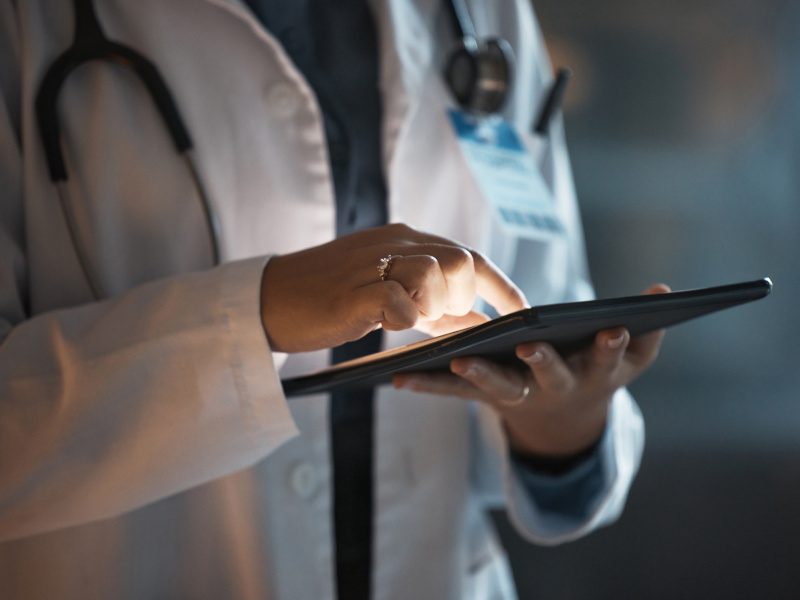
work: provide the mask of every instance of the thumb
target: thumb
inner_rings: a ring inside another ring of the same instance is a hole
[[[419,321],[415,328],[432,336],[442,335],[475,326],[491,320],[487,315],[478,311],[473,310],[465,315],[458,316],[452,315],[445,315],[439,319],[434,321]]]

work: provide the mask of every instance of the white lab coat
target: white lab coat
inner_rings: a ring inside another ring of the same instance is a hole
[[[332,598],[331,487],[325,395],[285,401],[278,378],[323,367],[329,353],[271,354],[259,321],[259,279],[267,256],[327,242],[334,236],[334,202],[320,112],[311,91],[280,47],[237,0],[94,0],[106,32],[151,57],[167,79],[193,135],[202,177],[221,223],[223,266],[208,268],[208,238],[193,186],[139,82],[116,64],[88,65],[71,75],[60,98],[70,195],[94,268],[114,297],[94,303],[80,269],[47,173],[33,112],[34,95],[46,67],[74,35],[70,1],[21,0],[0,5],[0,420],[0,594],[4,599],[103,598]],[[376,398],[374,598],[382,599],[513,598],[507,565],[483,514],[488,502],[505,501],[518,530],[533,541],[549,544],[571,539],[617,517],[638,464],[644,437],[639,412],[625,391],[615,395],[604,453],[605,484],[583,523],[538,510],[507,466],[504,437],[492,412],[467,401],[381,389]],[[590,293],[569,166],[559,123],[550,146],[530,139],[570,234],[556,243],[518,241],[500,232],[468,172],[444,113],[448,100],[439,75],[442,53],[451,40],[438,0],[373,0],[379,35],[384,149],[391,220],[450,237],[487,252],[523,286],[534,303],[588,298]],[[480,33],[503,35],[517,50],[517,80],[506,115],[525,131],[552,75],[527,0],[473,3]],[[386,336],[390,347],[413,339],[409,332]]]

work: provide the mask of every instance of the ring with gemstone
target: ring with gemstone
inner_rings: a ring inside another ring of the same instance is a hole
[[[393,255],[389,254],[379,260],[377,267],[378,274],[380,281],[386,281],[388,278],[392,263],[394,259],[399,257],[402,255]]]

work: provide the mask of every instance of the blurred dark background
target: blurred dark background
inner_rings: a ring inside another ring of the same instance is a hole
[[[583,217],[593,280],[600,297],[636,293],[656,280],[683,289],[772,276],[776,288],[767,299],[675,328],[667,337],[659,363],[632,387],[647,421],[647,444],[642,466],[621,521],[580,541],[554,548],[536,548],[522,542],[499,513],[496,518],[511,559],[520,597],[548,600],[648,598],[800,599],[800,320],[797,307],[800,288],[800,3],[795,0],[605,0],[601,2],[537,0],[535,5],[555,66],[570,66],[574,72],[565,109],[568,137]]]

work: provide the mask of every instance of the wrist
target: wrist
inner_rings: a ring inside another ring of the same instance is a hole
[[[603,403],[594,410],[577,415],[569,414],[564,416],[523,420],[511,417],[504,420],[504,425],[510,449],[518,455],[535,457],[543,459],[565,460],[583,453],[597,444],[605,431],[608,417],[608,403]]]

